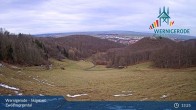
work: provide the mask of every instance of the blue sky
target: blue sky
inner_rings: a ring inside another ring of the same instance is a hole
[[[99,31],[118,30],[122,30],[142,32],[154,32],[149,29],[150,24],[156,20],[159,13],[158,12],[159,8],[165,6],[170,8],[170,14],[171,20],[175,21],[173,28],[187,28],[191,29],[191,35],[196,36],[196,12],[195,14],[196,6],[196,0],[0,0],[0,26],[14,33],[20,33],[18,32],[29,34],[27,33],[34,34],[44,33],[65,32],[88,31]]]

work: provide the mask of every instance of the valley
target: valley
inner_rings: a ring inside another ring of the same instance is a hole
[[[3,62],[0,68],[0,95],[41,95],[39,96],[48,95],[60,95],[64,96],[66,100],[73,101],[100,101],[104,100],[109,101],[137,101],[152,100],[150,101],[169,100],[173,101],[176,100],[196,100],[196,67],[177,69],[164,69],[153,67],[151,62],[145,62],[135,65],[131,65],[126,68],[121,69],[109,68],[105,68],[105,66],[99,65],[95,66],[87,60],[82,60],[76,61],[65,59],[61,61],[58,61],[54,59],[50,59],[51,67],[48,71],[44,66],[38,66],[24,67],[18,65],[14,66]]]

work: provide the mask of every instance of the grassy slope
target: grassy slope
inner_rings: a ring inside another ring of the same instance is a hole
[[[46,70],[41,67],[26,67],[21,70],[16,70],[6,67],[0,67],[0,83],[2,83],[19,88],[21,92],[25,95],[36,95],[40,94],[47,95],[63,95],[66,99],[71,100],[196,100],[196,67],[192,68],[182,69],[160,69],[151,67],[149,62],[136,65],[123,69],[117,69],[105,68],[102,66],[98,66],[91,68],[93,65],[92,63],[84,61],[75,61],[65,60],[61,62],[52,59],[53,64],[53,68],[49,70]],[[122,94],[122,91],[132,91],[133,96],[121,97],[115,97],[112,95]],[[0,87],[0,91],[1,95],[14,94],[14,91]],[[86,92],[89,96],[83,96],[75,98],[69,98],[65,95],[70,94],[72,95],[77,94],[81,94]],[[159,98],[163,95],[167,95],[167,98]],[[62,71],[61,67],[66,68]],[[43,82],[36,81],[35,79],[42,81]]]

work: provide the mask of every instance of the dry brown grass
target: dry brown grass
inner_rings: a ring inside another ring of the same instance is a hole
[[[19,88],[21,93],[25,95],[36,95],[40,94],[47,95],[63,95],[68,100],[116,100],[152,100],[196,100],[196,67],[184,69],[162,69],[151,67],[151,63],[149,62],[136,65],[123,69],[116,69],[106,68],[102,66],[98,66],[91,68],[93,65],[92,63],[85,61],[75,61],[65,60],[61,62],[55,60],[51,60],[53,63],[53,68],[50,70],[46,70],[41,67],[22,67],[21,66],[22,70],[14,70],[7,67],[0,67],[0,83],[2,83]],[[0,87],[0,92],[2,95],[15,94],[13,90],[11,90]],[[82,94],[85,93],[89,95],[83,96],[74,98],[70,98],[65,95],[70,94],[72,95],[77,94]],[[116,97],[113,95],[122,94],[127,94],[129,93],[133,95],[121,97]],[[166,98],[160,98],[164,95],[166,95]],[[133,91],[131,92],[121,92],[123,91]],[[64,69],[63,71],[62,66]]]

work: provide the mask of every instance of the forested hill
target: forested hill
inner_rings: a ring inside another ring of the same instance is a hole
[[[163,68],[178,68],[196,66],[196,41],[195,39],[186,41],[179,42],[175,42],[169,39],[160,37],[154,38],[150,37],[148,38],[144,38],[134,44],[128,46],[123,48],[113,49],[111,49],[104,53],[99,53],[93,56],[93,60],[94,64],[103,64],[107,66],[108,67],[113,67],[118,68],[125,67],[129,65],[132,65],[147,61],[152,61],[154,65],[155,66]]]
[[[64,37],[56,38],[49,38],[51,37],[45,38],[39,38],[39,40],[43,42],[50,56],[58,59],[61,59],[66,57],[73,60],[78,60],[87,58],[91,56],[96,53],[101,52],[105,52],[109,49],[114,48],[118,48],[125,47],[125,45],[107,40],[105,39],[100,39],[96,37],[85,35],[73,35]]]
[[[165,68],[178,68],[196,66],[196,39],[179,42],[176,42],[166,38],[160,37],[148,37],[144,38],[133,44],[129,45],[125,45],[104,39],[100,39],[96,37],[85,35],[74,35],[63,37],[58,38],[48,37],[41,38],[33,37],[30,35],[21,34],[15,35],[17,34],[12,34],[8,31],[0,30],[0,61],[15,64],[19,64],[27,66],[36,65],[49,65],[50,63],[48,59],[53,58],[60,60],[66,58],[73,60],[80,60],[88,58],[91,58],[93,63],[96,65],[106,65],[106,67],[115,67],[113,68],[125,67],[131,65],[137,64],[142,62],[149,61],[153,62],[154,66]]]
[[[30,65],[37,65],[48,64],[48,59],[46,50],[44,48],[43,44],[42,44],[37,40],[33,38],[33,37],[29,35],[19,34],[17,35],[9,33],[11,32],[5,31],[4,32],[1,28],[0,33],[0,61],[2,61],[15,64]]]
[[[2,61],[15,64],[27,65],[36,65],[49,64],[48,59],[49,58],[54,58],[60,60],[64,58],[66,58],[74,60],[78,60],[87,58],[98,52],[105,52],[109,49],[114,48],[120,48],[125,46],[125,45],[118,43],[117,43],[103,39],[100,39],[95,37],[84,35],[75,35],[58,38],[41,38],[33,37],[30,35],[21,34],[15,35],[17,34],[11,34],[11,33],[7,31],[1,30],[0,33],[0,61]]]

